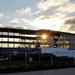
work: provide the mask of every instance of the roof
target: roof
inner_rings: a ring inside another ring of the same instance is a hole
[[[56,34],[59,35],[60,33],[71,34],[73,33],[62,32],[58,31],[46,30],[47,29],[34,30],[28,29],[24,29],[20,28],[22,29],[18,28],[10,28],[2,27],[4,28],[0,28],[0,31],[3,32],[10,32],[23,34],[34,34],[42,32],[41,33],[43,32],[44,34],[44,32],[52,34]]]
[[[24,29],[12,28],[0,28],[0,31],[3,32],[11,32],[15,33],[28,34],[33,34],[37,32],[37,30],[32,30]]]

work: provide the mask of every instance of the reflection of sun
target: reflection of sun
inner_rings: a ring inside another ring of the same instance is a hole
[[[46,33],[45,35],[44,33],[41,37],[44,39],[48,38],[47,37]]]

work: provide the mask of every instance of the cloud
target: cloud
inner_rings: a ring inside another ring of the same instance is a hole
[[[9,18],[9,16],[4,15],[6,14],[0,13],[0,18]]]
[[[34,19],[37,20],[48,20],[52,17],[48,15],[46,15],[48,16],[44,15],[42,15]]]
[[[68,19],[65,21],[65,23],[68,27],[69,25],[69,30],[74,31],[75,31],[75,17],[72,17]]]
[[[0,27],[4,27],[4,24],[0,24]]]
[[[18,18],[14,19],[8,22],[8,23],[15,24],[27,23],[29,23],[29,20],[28,20],[24,18]]]
[[[48,10],[52,7],[59,6],[63,5],[69,1],[70,0],[47,0],[43,1],[41,1],[37,4],[37,8],[40,9],[34,13],[36,14],[41,13]]]
[[[63,24],[65,25],[60,26],[59,31],[68,32],[73,32],[71,33],[75,32],[75,25],[69,25]]]
[[[16,28],[16,27],[21,27],[25,29],[37,29],[38,28],[31,24],[32,21],[31,20],[28,20],[24,18],[14,19],[14,20],[9,21],[10,24],[13,24],[13,27]],[[16,26],[15,24],[17,24]],[[15,26],[14,25],[15,25]]]
[[[2,13],[0,13],[0,18],[4,18],[4,14]]]
[[[64,12],[71,13],[75,12],[75,3],[71,3],[69,2],[67,3],[63,6],[59,7],[56,11],[57,12]]]
[[[61,19],[65,17],[66,15],[67,14],[56,13],[52,15],[43,15],[37,18],[40,20],[44,20],[55,19],[56,18],[57,20],[57,18]]]
[[[23,29],[27,29],[25,26],[17,25],[14,26],[13,24],[13,26],[8,24],[9,25],[5,25],[5,27],[3,24],[3,28],[12,28]]]
[[[33,15],[31,8],[27,7],[28,8],[22,8],[16,11],[16,13],[20,14],[21,15]]]
[[[50,15],[42,15],[36,18],[32,21],[29,21],[29,24],[33,26],[38,28],[39,29],[45,29],[58,30],[61,25],[63,24],[63,20],[61,19],[66,15],[64,14],[56,13],[58,14]]]
[[[66,19],[65,24],[75,25],[75,18],[71,18],[67,20]]]
[[[21,22],[28,23],[29,23],[29,20],[28,20],[24,18],[23,19],[22,17]]]
[[[55,13],[54,15],[55,17],[64,18],[66,17],[66,14],[62,13]]]
[[[65,19],[64,18],[64,23],[60,28],[61,31],[69,32],[74,31],[75,33],[75,17],[69,17]]]
[[[8,22],[8,23],[15,24],[19,24],[20,23],[20,19],[18,18],[16,19],[14,19]]]

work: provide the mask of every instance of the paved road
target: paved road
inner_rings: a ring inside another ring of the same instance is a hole
[[[50,70],[38,71],[26,72],[14,73],[2,74],[0,74],[1,75],[75,75],[75,68],[70,68],[68,69],[62,69]]]

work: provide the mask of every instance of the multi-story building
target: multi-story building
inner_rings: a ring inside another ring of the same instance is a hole
[[[22,48],[27,47],[28,47],[32,48],[36,46],[37,42],[39,42],[41,49],[43,47],[47,47],[58,48],[56,47],[61,48],[75,49],[75,34],[62,32],[57,31],[45,30],[31,30],[25,29],[11,28],[0,28],[0,47],[8,48],[6,47],[11,48],[24,47]]]
[[[41,34],[46,34],[47,38],[45,39],[43,39],[40,41],[44,43],[45,47],[49,46],[47,47],[58,48],[56,47],[61,48],[75,49],[75,34],[63,32],[56,31],[44,30],[40,30],[38,31],[40,34],[41,37],[43,35]],[[43,46],[42,43],[41,45]],[[42,41],[42,40],[43,40],[44,41]]]

